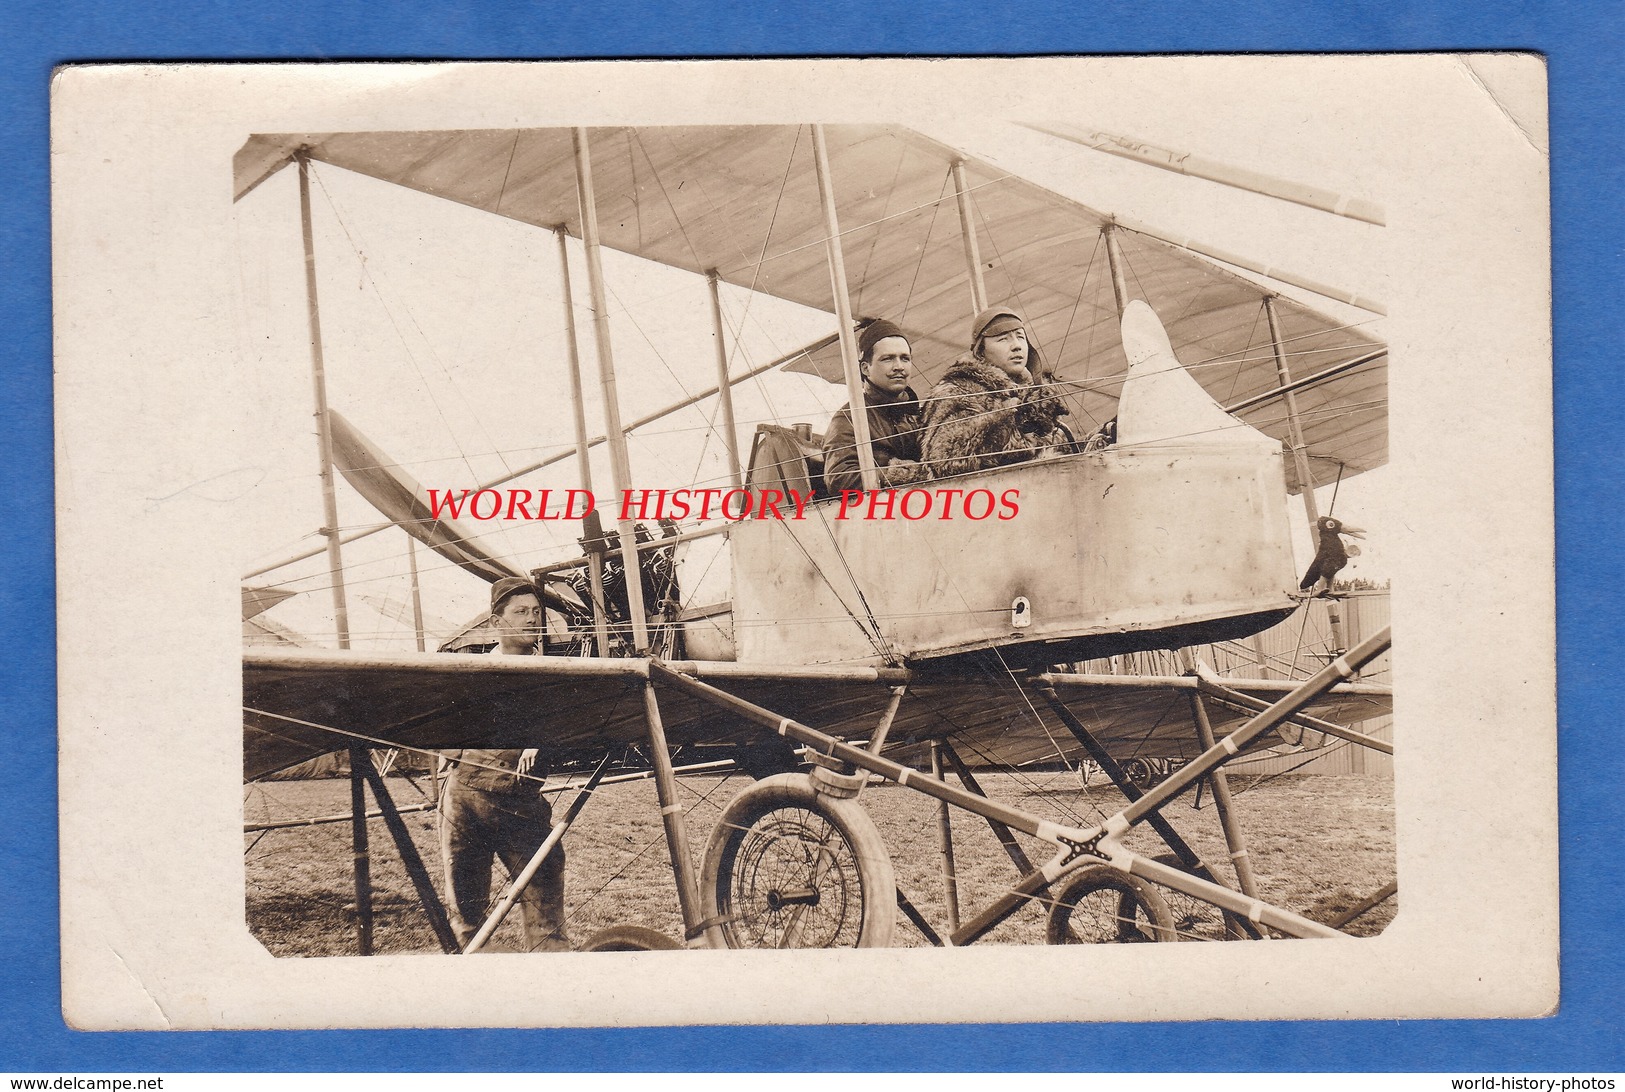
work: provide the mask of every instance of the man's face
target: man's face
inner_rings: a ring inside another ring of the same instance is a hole
[[[534,593],[520,592],[507,597],[493,616],[496,630],[503,640],[516,644],[533,644],[541,637],[544,621],[544,612],[538,597]]]
[[[982,356],[989,364],[1002,370],[1010,377],[1024,377],[1029,351],[1024,329],[1018,327],[995,336],[984,338]]]
[[[889,395],[895,396],[901,393],[909,383],[912,370],[910,347],[908,342],[904,337],[893,336],[880,339],[872,348],[870,360],[862,366],[863,376],[870,385]]]

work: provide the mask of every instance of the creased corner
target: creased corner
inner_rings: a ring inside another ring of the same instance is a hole
[[[1456,57],[1458,67],[1490,100],[1505,118],[1510,122],[1531,148],[1544,158],[1549,158],[1549,147],[1544,133],[1532,132],[1530,127],[1524,124],[1473,64],[1473,58],[1469,57]]]
[[[175,1024],[159,1000],[146,986],[134,970],[114,947],[109,945],[108,950],[113,955],[117,962],[137,988],[150,1004],[157,1017],[157,1021],[150,1024],[143,1021],[142,1026],[156,1027],[161,1030],[175,1030]],[[68,1018],[69,1014],[65,1012],[64,1017]],[[69,1018],[70,1025],[74,1022]]]

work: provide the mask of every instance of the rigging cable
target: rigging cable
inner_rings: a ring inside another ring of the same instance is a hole
[[[327,186],[322,172],[313,169],[309,172],[315,179],[336,221],[360,262],[364,277],[371,286],[390,323],[446,433],[461,452],[464,466],[471,477],[477,478],[471,463],[430,385],[428,379],[411,348],[378,279],[374,276],[370,264],[339,203]],[[418,323],[411,309],[403,303],[402,309],[448,384],[461,396],[461,388],[453,381],[449,370]],[[482,417],[465,395],[460,398],[491,449],[500,451]],[[498,454],[506,472],[512,469],[506,458]],[[502,536],[507,540],[506,529]]]

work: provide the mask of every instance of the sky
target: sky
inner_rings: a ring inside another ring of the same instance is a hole
[[[573,429],[557,238],[552,233],[322,164],[312,165],[312,207],[328,402],[428,488],[470,487],[572,447]],[[296,173],[288,168],[237,202],[232,230],[238,258],[235,313],[241,357],[253,394],[234,426],[258,464],[239,518],[259,552],[243,560],[244,573],[320,545],[322,517]],[[926,134],[1103,211],[1218,245],[1363,295],[1384,298],[1383,229],[1105,155],[1007,122],[944,122]],[[606,250],[604,262],[623,421],[657,410],[715,383],[716,363],[706,284],[702,278]],[[1178,110],[1137,112],[1103,102],[1096,114],[1073,123],[1380,201],[1380,169],[1344,128],[1299,124],[1287,139],[1247,112],[1217,118]],[[394,529],[343,547],[352,639],[355,648],[410,649],[408,539]],[[633,483],[642,489],[724,482],[727,466],[712,399],[639,430],[630,444]],[[833,315],[723,284],[720,290],[734,374],[833,332]],[[734,399],[744,460],[757,421],[809,422],[818,433],[845,399],[844,387],[777,371],[738,386]],[[250,583],[300,591],[266,616],[323,644],[334,639],[325,555],[255,577]],[[1336,514],[1371,532],[1344,576],[1386,579],[1382,542],[1385,468],[1319,490],[1323,512],[1337,493]],[[482,611],[485,584],[419,547],[423,605],[431,642]],[[524,569],[575,555],[573,524],[492,522],[478,532],[491,551]],[[568,240],[589,433],[602,433],[603,415],[581,247]],[[1266,281],[1341,322],[1364,322],[1380,338],[1382,325],[1368,313]],[[340,527],[358,530],[381,520],[341,479],[337,488]],[[522,487],[565,489],[582,484],[573,458],[514,483]],[[607,447],[591,460],[593,488],[601,497],[611,491]],[[1311,540],[1306,525],[1293,541],[1306,567]],[[709,581],[724,576],[719,565],[698,559]]]

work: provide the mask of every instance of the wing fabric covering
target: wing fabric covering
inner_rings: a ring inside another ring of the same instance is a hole
[[[242,602],[242,617],[245,622],[257,616],[284,601],[295,596],[296,592],[282,588],[270,587],[252,587],[244,585],[241,590]]]
[[[348,483],[388,519],[441,556],[489,582],[525,575],[488,551],[475,537],[463,531],[449,520],[436,519],[425,500],[421,485],[336,411],[329,410],[333,442],[333,462]]]
[[[555,754],[599,754],[646,738],[641,692],[645,677],[639,660],[405,654],[386,656],[351,651],[251,649],[244,649],[245,779],[256,779],[348,744],[355,735],[378,744],[419,748],[541,746]],[[1040,700],[1009,676],[913,680],[889,736],[900,752],[925,739],[951,737],[967,762],[980,766],[1011,766],[1081,757],[1082,750]],[[820,678],[816,669],[677,663],[670,666],[693,673],[748,700],[845,739],[867,739],[888,703],[891,684],[866,668]],[[1176,680],[1151,678],[1142,687],[1061,685],[1061,695],[1105,744],[1145,757],[1187,757],[1194,753],[1187,690],[1172,689]],[[665,730],[674,746],[743,742],[762,738],[762,730],[674,689],[658,690]],[[1385,714],[1392,708],[1385,687],[1346,687],[1313,706],[1314,713],[1347,722]],[[1296,684],[1255,680],[1236,685],[1271,700]],[[1217,730],[1242,719],[1212,705]]]
[[[1085,432],[1113,415],[1126,363],[1118,335],[1118,313],[1102,233],[1110,217],[906,129],[878,126],[825,126],[854,315],[894,320],[910,333],[922,391],[965,349],[972,304],[951,168],[963,161],[989,300],[1021,309],[1036,345],[1071,386],[1075,426]],[[603,244],[612,248],[810,306],[833,312],[810,130],[805,126],[603,128],[589,131]],[[571,129],[255,135],[236,155],[236,194],[243,196],[301,147],[312,159],[547,229],[560,225],[580,237]],[[1183,365],[1224,406],[1279,386],[1260,286],[1182,247],[1119,226],[1116,230],[1129,296],[1147,301],[1162,318]],[[1385,357],[1297,394],[1316,483],[1379,466],[1387,460]],[[1287,362],[1296,380],[1383,347],[1367,328],[1340,323],[1293,300],[1276,299]],[[1246,412],[1246,422],[1280,440],[1287,435],[1285,408],[1270,400]],[[837,381],[842,373],[837,348],[792,366]],[[1299,489],[1289,464],[1289,488]]]

